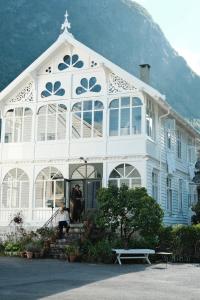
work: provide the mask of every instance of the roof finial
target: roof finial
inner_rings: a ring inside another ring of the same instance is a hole
[[[61,34],[66,33],[72,35],[69,31],[70,28],[71,30],[71,25],[69,21],[68,20],[68,15],[69,17],[67,10],[66,10],[64,23],[61,25]]]

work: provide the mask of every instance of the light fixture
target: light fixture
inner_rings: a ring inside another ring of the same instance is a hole
[[[87,160],[83,157],[80,157],[79,159],[84,161],[85,164],[87,164]]]

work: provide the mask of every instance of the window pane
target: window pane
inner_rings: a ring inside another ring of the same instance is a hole
[[[23,140],[24,142],[28,142],[31,141],[32,135],[32,116],[26,116],[25,118],[24,116],[24,121],[23,136]]]
[[[141,185],[141,179],[139,178],[135,178],[131,179],[131,188],[134,188],[142,186]]]
[[[21,208],[28,208],[29,206],[29,186],[28,182],[26,182],[22,181],[21,184]]]
[[[135,96],[132,100],[132,106],[141,106],[142,104],[142,103],[141,99],[140,99],[136,97]]]
[[[14,115],[14,109],[11,109],[6,112],[6,117],[13,117]]]
[[[85,111],[92,110],[92,101],[84,101],[83,104],[83,110]]]
[[[14,142],[21,142],[22,140],[22,117],[18,117],[16,118],[15,118],[14,133]]]
[[[92,131],[92,113],[90,112],[84,112],[83,115],[83,137],[91,137]]]
[[[23,115],[23,108],[16,108],[15,111],[15,116],[16,116],[19,117],[17,116],[22,117]]]
[[[76,112],[78,113],[73,113],[72,116],[72,137],[75,138],[80,138],[81,136],[81,112]]]
[[[125,176],[124,172],[125,174],[124,170],[125,172],[124,164],[122,164],[118,166],[117,165],[116,169],[121,175],[121,177],[124,177]]]
[[[65,139],[66,135],[66,113],[62,113],[64,114],[58,114],[57,119],[57,139]]]
[[[24,116],[25,114],[25,116],[30,115],[32,115],[32,110],[29,108],[25,108]]]
[[[49,105],[48,106],[48,114],[55,114],[57,109],[57,105],[55,104],[51,104]]]
[[[18,208],[19,206],[19,197],[20,189],[20,185],[19,181],[13,181],[12,183],[11,198],[11,207],[14,208]]]
[[[111,179],[116,178],[120,178],[120,174],[115,170],[113,170],[110,175],[110,178],[113,178]]]
[[[117,109],[113,109],[115,110],[110,110],[110,117],[109,124],[110,122],[109,129],[109,135],[112,136],[116,136],[118,135],[118,131],[119,117],[119,110]]]
[[[131,174],[134,169],[134,167],[130,165],[126,164],[125,167],[125,175],[126,177],[130,175],[131,175]]]
[[[79,102],[75,104],[74,105],[72,109],[72,111],[81,111],[82,109],[82,104],[83,103]]]
[[[103,133],[103,111],[95,111],[94,114],[94,137],[102,137]]]
[[[55,183],[56,187],[55,194],[55,207],[60,207],[63,202],[64,204],[64,181],[56,181]]]
[[[94,109],[103,109],[103,103],[99,101],[95,101],[94,104]]]
[[[44,187],[44,182],[42,181],[37,181],[35,187],[35,207],[38,208],[43,207],[43,203]]]
[[[42,115],[39,115],[38,118],[38,125],[37,136],[37,140],[39,141],[43,141],[45,140],[46,124],[46,116]]]
[[[132,109],[132,133],[135,134],[140,134],[141,132],[141,109],[140,107],[136,107]]]
[[[38,114],[46,114],[47,109],[47,105],[40,107],[38,111]]]
[[[50,201],[48,200],[53,200],[54,198],[54,181],[46,181],[45,184],[45,208],[46,206],[47,208]]]
[[[129,107],[130,105],[130,97],[124,97],[122,98],[121,99],[121,106],[124,107]]]
[[[129,135],[130,133],[130,109],[128,108],[124,109],[121,109],[121,122],[120,131],[120,135]]]
[[[117,186],[118,185],[118,181],[116,180],[114,180],[110,179],[108,183],[109,183],[110,186]]]
[[[7,118],[5,121],[5,143],[11,143],[13,138],[13,119],[11,118]]]
[[[112,108],[119,108],[119,99],[114,99],[116,100],[112,100],[109,107]]]
[[[47,140],[55,140],[56,138],[56,115],[48,115],[47,126]]]
[[[129,187],[129,179],[120,179],[120,186],[121,186],[125,185]]]
[[[65,105],[63,104],[59,104],[58,107],[58,111],[59,113],[63,113],[66,112],[67,109]]]

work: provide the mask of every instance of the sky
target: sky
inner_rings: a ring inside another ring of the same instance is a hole
[[[134,0],[137,2],[147,9],[147,10],[153,18],[155,22],[159,25],[168,40],[172,46],[179,54],[185,58],[188,64],[196,73],[200,75],[200,0]]]

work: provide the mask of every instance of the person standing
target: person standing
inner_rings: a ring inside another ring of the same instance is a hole
[[[58,224],[59,230],[59,239],[62,239],[63,237],[63,228],[67,228],[66,229],[67,234],[69,231],[70,225],[69,208],[66,208],[64,204],[62,204],[62,206],[60,208],[58,221],[59,220]]]
[[[72,218],[73,222],[80,222],[81,215],[82,209],[82,201],[81,203],[82,197],[82,191],[80,190],[80,186],[77,184],[72,190],[72,197],[73,207]]]

